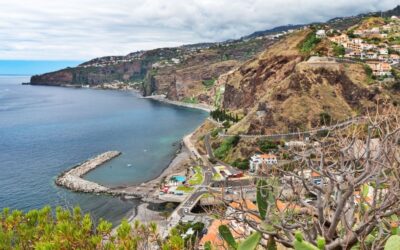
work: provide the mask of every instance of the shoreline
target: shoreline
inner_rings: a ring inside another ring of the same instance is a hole
[[[145,181],[139,184],[122,186],[109,189],[110,191],[116,194],[124,195],[127,199],[131,198],[129,196],[134,194],[135,198],[139,198],[143,202],[165,202],[165,201],[158,199],[158,190],[161,183],[163,179],[171,175],[177,174],[186,170],[186,164],[190,162],[192,158],[189,150],[186,146],[182,140],[179,148],[176,152],[174,156],[171,160],[165,167],[160,174],[155,177]]]
[[[83,89],[106,90],[128,91],[132,91],[138,94],[138,98],[145,99],[149,99],[161,102],[161,103],[170,104],[176,106],[190,108],[204,111],[209,113],[215,109],[214,107],[203,103],[185,103],[185,102],[169,100],[166,96],[162,94],[158,95],[143,96],[140,90],[134,87],[123,84],[115,86],[111,83],[103,85],[88,86],[84,85],[66,84],[33,84],[29,82],[23,82],[22,85],[38,86],[59,87],[69,88],[76,89]]]
[[[80,192],[96,194],[103,194],[121,197],[123,199],[140,199],[140,204],[136,207],[132,208],[127,214],[129,221],[151,214],[153,218],[161,218],[158,213],[147,208],[150,203],[162,203],[167,201],[160,200],[158,196],[159,187],[163,179],[169,176],[186,171],[188,164],[193,160],[200,157],[198,151],[190,141],[191,137],[198,128],[198,127],[191,132],[183,136],[180,141],[180,146],[171,160],[163,169],[161,173],[153,178],[145,181],[140,184],[122,186],[110,188],[81,178],[88,172],[100,166],[107,161],[111,160],[121,154],[119,151],[117,155],[97,164],[89,170],[79,175],[71,175],[70,172],[80,168],[87,163],[94,160],[99,157],[108,152],[99,155],[62,172],[57,177],[55,183],[74,192]],[[214,108],[205,104],[195,104],[169,100],[163,95],[144,96],[136,89],[118,88],[90,87],[90,89],[105,90],[131,91],[135,92],[137,98],[145,99],[149,99],[166,104],[200,110],[210,113]],[[42,84],[38,85],[29,83],[29,85],[36,86],[49,86],[71,88],[87,88],[82,86],[68,85],[46,85]],[[66,181],[59,181],[66,176],[70,178]],[[158,223],[162,220],[156,220]],[[80,188],[81,185],[85,188]]]
[[[157,101],[168,104],[174,105],[176,106],[189,108],[201,110],[209,113],[215,109],[211,106],[205,104],[197,103],[199,104],[181,102],[179,101],[175,101],[167,99],[165,95],[152,95],[150,96],[141,96],[142,99],[149,99]]]

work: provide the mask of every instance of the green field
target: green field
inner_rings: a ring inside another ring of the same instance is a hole
[[[179,186],[176,188],[177,191],[190,192],[194,190],[194,188],[193,187]]]
[[[199,185],[203,182],[203,178],[202,169],[200,166],[195,166],[197,167],[194,167],[195,172],[196,172],[189,181],[188,181],[190,185]]]

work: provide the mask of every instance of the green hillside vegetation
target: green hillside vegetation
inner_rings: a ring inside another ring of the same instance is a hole
[[[223,160],[227,155],[230,150],[237,145],[240,139],[240,137],[238,136],[233,136],[225,139],[223,141],[219,147],[214,151],[214,155],[219,159]]]
[[[321,40],[322,39],[317,38],[315,32],[311,32],[311,33],[307,35],[307,36],[304,40],[300,45],[300,51],[303,53],[310,53],[317,45]]]

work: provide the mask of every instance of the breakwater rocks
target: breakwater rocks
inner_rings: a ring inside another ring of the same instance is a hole
[[[89,193],[107,193],[114,194],[114,192],[109,188],[87,180],[83,179],[82,176],[99,166],[112,159],[120,155],[122,152],[114,151],[108,151],[99,155],[94,158],[88,160],[81,164],[74,167],[58,176],[55,182],[57,185],[62,186],[69,189],[73,191]]]

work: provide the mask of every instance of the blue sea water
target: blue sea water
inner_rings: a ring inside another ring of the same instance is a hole
[[[129,184],[137,184],[159,175],[172,159],[183,136],[196,128],[207,116],[206,112],[163,104],[151,100],[138,98],[135,92],[110,91],[87,89],[75,89],[55,87],[20,85],[20,83],[29,81],[29,77],[0,76],[0,208],[7,207],[26,210],[41,207],[47,204],[69,206],[79,205],[83,210],[91,212],[95,218],[101,217],[116,222],[127,216],[134,207],[138,205],[138,201],[124,201],[119,198],[102,195],[82,194],[74,193],[56,186],[53,181],[58,174],[74,165],[108,150],[117,150],[122,152],[121,156],[109,162],[86,175],[85,178],[109,186],[117,186]]]

